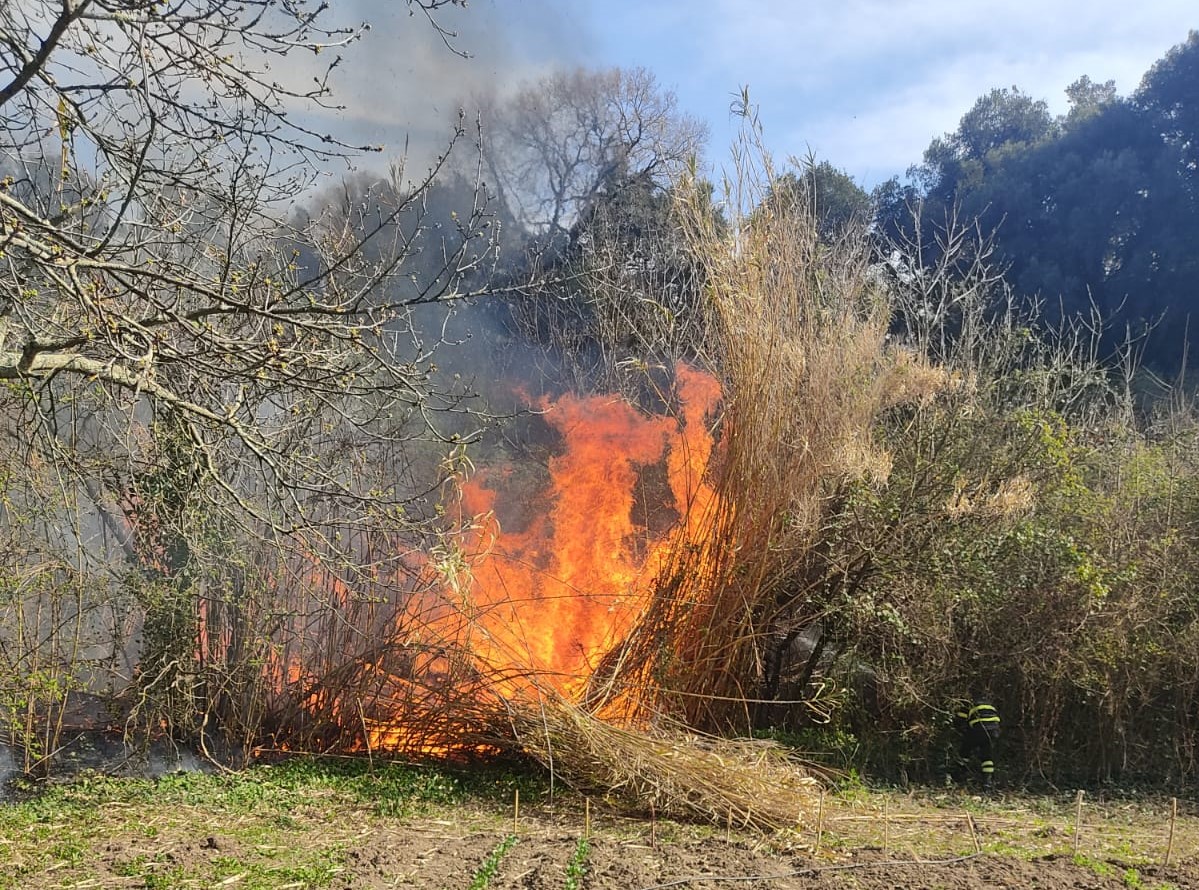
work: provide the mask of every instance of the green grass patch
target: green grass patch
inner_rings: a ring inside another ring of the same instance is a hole
[[[300,855],[288,852],[288,865],[264,861],[261,852],[217,875],[196,875],[166,862],[131,859],[120,867],[149,887],[194,886],[237,875],[238,888],[296,883],[321,887],[337,869],[341,857],[318,850],[327,843],[317,830],[321,826],[366,817],[403,818],[459,807],[466,801],[507,805],[518,788],[523,800],[535,800],[547,785],[534,773],[490,768],[468,770],[442,766],[299,757],[228,773],[178,773],[151,780],[81,775],[70,781],[27,790],[24,800],[0,806],[0,836],[5,842],[0,859],[0,890],[18,890],[29,876],[54,870],[62,874],[87,872],[93,852],[114,838],[139,838],[168,844],[173,838],[219,833],[249,849],[299,849]]]

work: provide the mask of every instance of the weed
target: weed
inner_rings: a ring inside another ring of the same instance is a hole
[[[1088,868],[1100,877],[1110,877],[1114,875],[1114,869],[1109,863],[1098,860],[1081,853],[1073,855],[1073,861],[1075,865],[1084,868]]]
[[[187,876],[183,866],[176,866],[164,872],[144,872],[142,876],[145,890],[178,890],[188,885]]]
[[[77,865],[83,861],[86,852],[84,846],[76,839],[58,841],[50,848],[50,855],[55,859],[70,865]]]
[[[140,875],[148,857],[142,853],[129,860],[115,862],[112,867],[114,873],[120,877],[134,877]]]

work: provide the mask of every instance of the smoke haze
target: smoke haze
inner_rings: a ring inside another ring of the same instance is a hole
[[[560,65],[576,65],[587,54],[589,41],[574,15],[549,0],[527,0],[501,5],[495,2],[445,7],[434,12],[434,20],[446,33],[444,42],[421,11],[391,0],[353,0],[335,5],[328,23],[347,27],[367,23],[371,26],[358,43],[347,49],[331,80],[334,102],[345,109],[338,112],[319,110],[313,116],[314,126],[348,143],[383,146],[382,154],[356,159],[358,169],[381,170],[406,153],[413,176],[423,170],[444,148],[461,108],[472,118],[471,97],[504,94]],[[287,61],[305,69],[328,60],[306,58]]]

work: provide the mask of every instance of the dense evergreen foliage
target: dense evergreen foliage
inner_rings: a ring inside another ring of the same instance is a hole
[[[1070,111],[1055,119],[1045,103],[1014,88],[993,90],[965,112],[956,131],[933,140],[904,185],[894,179],[877,189],[880,228],[891,231],[924,227],[924,243],[932,243],[931,231],[949,216],[979,220],[984,232],[994,232],[998,258],[1015,290],[1026,298],[1042,300],[1054,316],[1089,315],[1094,305],[1109,327],[1106,345],[1148,332],[1146,362],[1157,370],[1173,374],[1183,361],[1189,320],[1199,302],[1196,278],[1199,266],[1199,37],[1195,32],[1153,66],[1132,96],[1118,97],[1112,82],[1097,84],[1084,75],[1067,89]],[[921,206],[916,223],[907,211],[913,203]]]

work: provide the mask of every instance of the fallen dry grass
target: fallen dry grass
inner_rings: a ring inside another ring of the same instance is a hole
[[[822,788],[813,772],[770,741],[732,740],[698,736],[679,727],[643,727],[630,729],[600,719],[560,697],[545,696],[538,709],[514,707],[511,712],[512,728],[523,749],[578,790],[599,792],[633,810],[769,833],[815,825]]]

